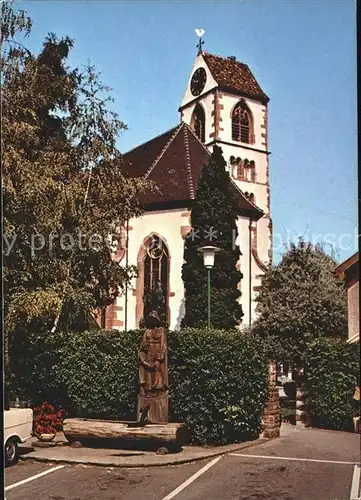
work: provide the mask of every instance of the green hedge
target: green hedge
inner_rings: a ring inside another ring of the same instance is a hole
[[[117,419],[134,419],[136,415],[137,353],[141,332],[120,332],[113,330],[95,330],[81,333],[64,333],[60,332],[40,336],[33,333],[24,334],[18,332],[12,336],[10,346],[12,378],[11,392],[24,400],[30,400],[33,406],[46,400],[65,408],[69,415],[81,417]]]
[[[258,437],[261,429],[261,419],[267,395],[268,362],[260,353],[259,343],[251,337],[243,335],[236,331],[231,331],[192,329],[185,329],[178,332],[171,332],[169,336],[170,356],[170,376],[172,403],[172,415],[174,419],[185,422],[190,430],[194,443],[223,444],[242,441]]]
[[[353,423],[352,418],[359,413],[358,403],[353,398],[355,387],[360,384],[360,375],[359,371],[360,361],[360,344],[348,344],[343,341],[337,341],[329,339],[319,339],[308,345],[305,364],[305,372],[307,383],[307,402],[310,407],[312,426],[340,430],[353,431]]]
[[[66,387],[71,413],[77,416],[91,418],[118,419],[136,419],[137,357],[137,351],[140,340],[140,332],[131,332],[105,331],[101,330],[80,333],[73,335],[64,350],[64,356],[59,361],[57,366],[59,383]]]
[[[59,401],[64,406],[67,402],[67,390],[59,383],[58,374],[56,367],[59,359],[62,359],[70,335],[60,333],[48,335],[20,330],[9,334],[9,345],[11,378],[6,381],[6,386],[8,399],[12,400],[16,397],[23,401],[27,400],[34,406],[38,405],[43,401],[47,400],[56,404]]]
[[[232,331],[186,329],[179,332],[168,332],[170,393],[170,420],[185,422],[190,432],[191,441],[200,444],[223,444],[257,438],[260,432],[261,420],[267,392],[267,360],[261,353],[259,342],[251,337]],[[138,365],[137,354],[142,332],[138,331],[123,332],[98,330],[73,334],[56,333],[45,337],[33,334],[13,336],[11,344],[12,366],[14,372],[13,391],[22,399],[30,399],[34,405],[46,399],[64,407],[69,415],[93,418],[124,419],[135,419],[138,387]]]

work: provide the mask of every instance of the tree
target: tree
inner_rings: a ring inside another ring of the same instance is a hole
[[[263,277],[261,290],[257,298],[259,317],[253,326],[253,330],[263,336],[272,336],[278,341],[284,361],[297,361],[301,359],[306,347],[306,343],[318,337],[341,337],[347,334],[347,294],[343,283],[336,275],[334,271],[337,264],[333,258],[326,254],[320,245],[315,246],[306,242],[301,238],[298,243],[290,243],[279,264],[269,269]]]
[[[67,59],[74,42],[67,37],[58,40],[54,34],[48,35],[39,54],[35,55],[14,40],[18,34],[30,35],[31,21],[23,11],[15,11],[11,3],[6,2],[2,4],[1,32],[2,106],[2,154],[4,213],[4,265],[5,363],[8,368],[7,332],[36,324],[39,332],[56,329],[59,323],[83,311],[89,312],[110,304],[136,273],[133,267],[119,266],[112,258],[112,253],[121,243],[121,229],[130,218],[140,215],[141,207],[137,201],[139,193],[152,187],[151,183],[138,179],[132,179],[122,174],[122,157],[116,146],[117,135],[127,127],[110,108],[109,88],[102,84],[99,76],[89,63],[83,70],[68,68]]]
[[[243,315],[242,308],[238,301],[241,293],[237,287],[242,277],[241,272],[236,269],[240,254],[239,249],[234,245],[235,237],[237,231],[236,222],[239,212],[238,206],[230,183],[232,182],[225,168],[226,163],[223,157],[221,148],[215,146],[207,166],[203,167],[197,190],[195,201],[191,211],[191,231],[185,241],[184,262],[182,269],[182,276],[185,288],[185,316],[182,322],[182,326],[200,327],[207,324],[207,274],[203,264],[202,255],[198,252],[198,248],[205,245],[215,245],[222,250],[216,254],[214,267],[211,272],[211,293],[212,307],[211,322],[214,327],[227,329],[232,328],[239,324]]]

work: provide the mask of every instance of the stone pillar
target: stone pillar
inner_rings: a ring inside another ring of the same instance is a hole
[[[270,361],[269,366],[268,399],[265,407],[262,422],[262,437],[267,438],[275,438],[280,436],[281,414],[281,410],[279,400],[279,396],[278,389],[276,386],[276,361]]]
[[[310,426],[310,416],[306,403],[305,405],[306,388],[305,379],[303,371],[303,368],[298,368],[297,373],[295,377],[296,387],[296,426],[301,428]]]

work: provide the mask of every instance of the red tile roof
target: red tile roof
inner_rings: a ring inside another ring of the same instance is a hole
[[[235,91],[249,97],[259,99],[263,102],[268,102],[269,100],[268,96],[262,90],[248,66],[234,59],[217,56],[204,52],[203,57],[212,75],[217,82],[220,88],[222,88]]]
[[[145,205],[148,210],[155,204],[168,204],[174,202],[183,202],[187,204],[194,199],[202,168],[208,163],[210,153],[195,135],[193,130],[183,121],[181,124],[130,151],[123,155],[123,170],[132,177],[143,177],[155,182],[161,192],[157,194],[149,192],[140,195],[140,202]],[[264,215],[262,211],[248,200],[242,191],[237,188],[235,184],[231,181],[231,189],[237,197],[242,212],[257,219]]]
[[[142,177],[156,182],[161,194],[147,193],[142,196],[140,201],[145,204],[194,199],[196,186],[203,165],[208,162],[209,152],[198,139],[188,125],[183,122],[172,129],[125,154],[123,158],[125,171],[132,177]]]

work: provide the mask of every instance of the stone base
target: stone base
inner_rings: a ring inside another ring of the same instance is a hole
[[[262,434],[263,439],[264,438],[271,439],[276,438],[280,436],[280,427],[276,427],[278,428],[270,429],[265,429]]]
[[[64,446],[68,444],[68,442],[64,441],[55,441],[45,442],[37,440],[35,440],[31,442],[31,446],[33,447],[40,448],[47,448],[59,446]]]
[[[148,423],[168,423],[168,405],[169,399],[168,392],[164,392],[156,393],[151,392],[144,395],[139,394],[138,397],[138,410],[137,408],[138,420],[142,419],[141,418],[141,411],[148,407],[147,420]]]
[[[353,420],[354,428],[354,432],[359,433],[360,433],[360,417],[354,417]]]

